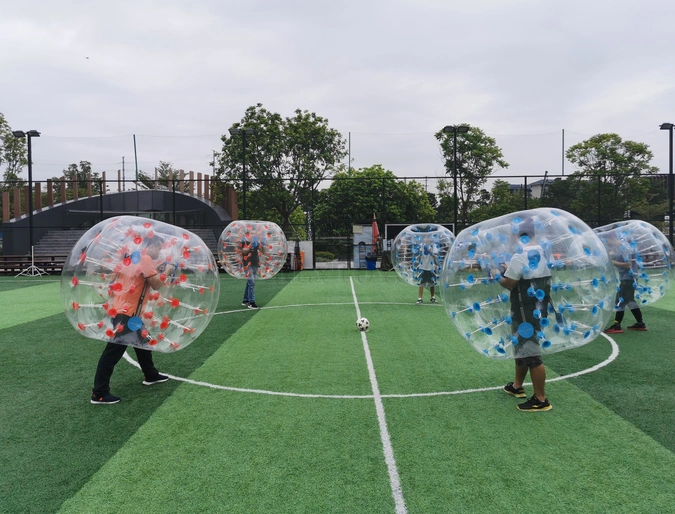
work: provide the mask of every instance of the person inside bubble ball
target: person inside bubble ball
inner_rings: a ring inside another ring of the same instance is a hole
[[[429,303],[436,303],[435,292],[437,266],[437,250],[434,245],[425,243],[422,247],[419,256],[419,263],[417,267],[419,274],[418,300],[416,302],[417,306],[423,303],[423,292],[425,288],[429,288],[431,297]]]
[[[136,265],[122,266],[122,271],[115,276],[112,282],[122,287],[110,287],[112,298],[112,325],[115,334],[105,347],[97,365],[91,399],[92,404],[108,405],[118,403],[120,398],[110,393],[110,380],[116,365],[122,357],[129,345],[142,344],[147,335],[143,326],[138,320],[147,301],[150,288],[158,290],[163,284],[154,261],[158,258],[161,248],[161,241],[156,236],[149,240],[145,249],[141,251],[140,260]],[[152,351],[134,346],[138,362],[144,375],[143,385],[148,386],[168,381],[169,377],[160,373],[155,367],[152,356]],[[173,273],[173,265],[163,265],[167,268],[162,272],[162,276]]]
[[[241,240],[240,245],[243,261],[243,267],[247,278],[242,305],[252,309],[258,309],[255,299],[255,288],[256,276],[258,271],[260,258],[259,254],[264,252],[264,241],[260,241],[258,236],[254,236],[249,244],[245,237]]]
[[[635,300],[635,293],[636,285],[635,275],[639,270],[637,262],[637,252],[630,245],[620,241],[616,238],[613,238],[608,241],[608,249],[613,263],[619,272],[619,280],[620,282],[615,300],[615,305],[616,313],[614,323],[604,332],[609,334],[624,333],[621,324],[624,317],[626,308],[630,310],[637,323],[628,327],[629,330],[648,331],[644,322],[642,313]]]
[[[546,371],[541,356],[538,334],[541,330],[541,319],[547,317],[550,300],[551,274],[543,248],[533,240],[535,233],[534,220],[526,217],[518,226],[514,227],[514,236],[518,237],[514,243],[523,245],[521,253],[515,251],[508,265],[502,264],[504,272],[499,278],[499,284],[510,291],[511,313],[513,336],[516,357],[515,362],[515,379],[503,388],[505,392],[519,398],[526,398],[523,383],[529,370],[534,389],[532,397],[517,406],[520,411],[549,411],[552,407],[545,394]]]

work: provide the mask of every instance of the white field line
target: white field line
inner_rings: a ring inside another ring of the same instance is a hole
[[[388,470],[391,488],[397,514],[406,514],[407,512],[402,492],[400,481],[390,437],[387,426],[384,408],[371,356],[367,339],[366,332],[361,332],[361,336],[369,373],[380,431],[384,455]],[[356,295],[353,281],[350,276],[350,281],[357,319],[361,319],[361,314],[358,301]]]
[[[171,379],[194,385],[220,390],[248,393],[293,397],[308,398],[343,399],[373,399],[374,395],[333,395],[306,393],[297,393],[226,386],[193,380],[186,378],[163,373],[168,375]],[[501,390],[503,385],[488,387],[449,391],[442,391],[423,393],[393,394],[386,394],[379,396],[383,398],[400,398],[440,396],[464,394]],[[548,379],[547,382],[552,382],[575,378],[582,375],[594,372],[608,365],[619,356],[619,348],[615,340],[603,333],[602,335],[611,343],[612,351],[609,357],[595,366],[570,374]],[[320,304],[298,304],[282,306],[266,307],[259,309],[264,310],[274,308],[320,306],[329,305],[352,305],[352,303],[322,303]],[[250,312],[247,308],[214,313],[214,315],[227,314],[239,312]],[[124,359],[134,366],[140,369],[139,364],[125,352]],[[410,305],[401,303],[385,302],[362,302],[362,304],[381,304]],[[532,385],[531,382],[525,382],[524,385]]]

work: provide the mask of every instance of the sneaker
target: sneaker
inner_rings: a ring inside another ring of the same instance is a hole
[[[430,299],[430,303],[437,303],[437,301],[435,297],[433,297]]]
[[[159,374],[154,378],[149,380],[150,379],[145,378],[142,384],[148,386],[156,384],[165,382],[169,380],[169,377],[165,375]]]
[[[646,325],[642,322],[643,323],[636,323],[633,325],[627,327],[628,330],[647,331]]]
[[[419,305],[423,304],[423,300],[421,298],[417,300],[416,303],[418,305]]]
[[[101,396],[92,395],[90,402],[91,404],[100,405],[107,405],[119,403],[121,399],[109,393]]]
[[[249,304],[249,302],[245,300],[243,300],[241,305],[244,306],[248,306]]]
[[[251,302],[248,306],[249,309],[259,309],[259,308],[255,302]]]
[[[623,331],[620,324],[614,323],[614,324],[604,331],[604,332],[608,334],[623,333]]]
[[[552,406],[547,399],[541,401],[534,395],[525,402],[521,404],[517,405],[517,409],[521,411],[529,412],[542,411],[546,411],[551,410]]]
[[[526,398],[526,395],[523,387],[516,388],[513,386],[513,382],[510,382],[504,386],[503,389],[505,392],[518,398]]]

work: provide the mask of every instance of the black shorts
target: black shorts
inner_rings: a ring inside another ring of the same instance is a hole
[[[422,270],[420,276],[418,284],[424,287],[431,287],[436,285],[436,277],[434,272],[430,270]]]

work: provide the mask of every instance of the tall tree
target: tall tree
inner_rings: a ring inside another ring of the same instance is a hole
[[[157,180],[149,174],[139,170],[138,180],[149,189],[165,189],[172,190],[174,183],[177,191],[180,175],[180,170],[176,169],[172,163],[168,161],[160,161],[158,166],[155,169],[157,173]],[[190,184],[189,175],[188,178],[184,179],[184,188],[186,192],[189,191]]]
[[[598,223],[603,224],[624,218],[624,213],[631,210],[631,206],[642,204],[650,188],[649,180],[642,175],[658,173],[658,169],[650,164],[653,155],[647,144],[631,141],[623,141],[619,135],[614,133],[596,135],[569,148],[566,153],[566,158],[578,166],[578,174],[588,180],[588,192],[594,193],[597,205],[595,218]]]
[[[23,167],[27,165],[27,160],[25,139],[16,137],[12,134],[12,130],[2,113],[0,113],[0,169],[2,169],[2,184],[0,184],[0,190],[6,190],[18,186],[23,182],[19,177]]]
[[[479,127],[470,127],[468,132],[455,134],[442,131],[436,132],[435,137],[439,142],[450,186],[445,191],[446,196],[451,190],[454,197],[454,175],[453,171],[454,157],[454,140],[456,136],[456,152],[457,156],[456,169],[459,218],[459,222],[468,222],[468,214],[479,200],[481,188],[496,168],[508,168],[508,163],[504,160],[502,150],[498,147],[494,138],[488,136]]]
[[[421,184],[415,181],[406,182],[397,178],[391,171],[384,169],[380,164],[365,168],[339,172],[333,178],[331,185],[319,193],[319,200],[314,212],[318,236],[350,236],[353,223],[369,223],[374,213],[380,222],[395,223],[435,222],[435,212],[429,201],[429,197]]]
[[[511,192],[509,182],[502,180],[496,180],[490,192],[482,190],[480,205],[474,209],[469,213],[470,219],[470,223],[475,223],[508,214],[525,208],[525,204],[522,189],[516,193]],[[534,208],[538,206],[538,201],[534,199],[528,199],[528,208]]]
[[[277,211],[283,230],[289,230],[291,216],[299,206],[304,210],[311,205],[321,181],[333,174],[346,154],[346,142],[338,131],[329,127],[327,120],[307,111],[296,110],[294,116],[285,118],[264,108],[261,103],[248,108],[241,121],[232,125],[232,129],[252,129],[251,135],[222,135],[223,146],[216,175],[221,181],[236,188],[240,193],[239,207],[241,216],[244,189],[243,164],[246,159],[246,172],[247,218],[254,219],[264,212]]]
[[[101,190],[100,174],[97,172],[92,172],[92,167],[90,161],[80,161],[79,164],[73,163],[69,165],[67,169],[63,170],[63,176],[66,181],[66,199],[60,198],[60,191],[58,187],[55,190],[56,201],[63,202],[74,198],[74,193],[75,181],[77,181],[78,198],[82,198],[87,196],[87,186],[90,179],[92,183],[92,194],[95,195],[99,194]],[[50,179],[56,183],[60,181],[60,177],[54,177]]]

